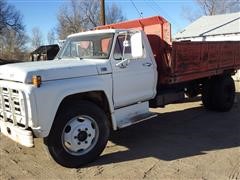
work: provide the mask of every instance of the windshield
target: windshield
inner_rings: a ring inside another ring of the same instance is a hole
[[[59,54],[60,54],[59,58],[62,59],[76,58],[81,59],[108,59],[110,54],[113,38],[114,34],[113,33],[109,33],[107,34],[95,34],[78,36],[74,37],[70,37],[67,41]]]

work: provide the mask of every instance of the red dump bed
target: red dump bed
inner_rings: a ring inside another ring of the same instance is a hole
[[[141,19],[113,24],[104,26],[97,27],[97,29],[139,29],[144,31],[147,36],[151,46],[158,68],[159,79],[158,77],[159,84],[170,84],[188,81],[215,75],[220,74],[224,71],[240,69],[240,41],[228,42],[230,41],[210,42],[171,42],[171,28],[170,23],[163,18],[159,16]]]
[[[174,76],[174,81],[179,82],[191,80],[223,73],[224,71],[240,69],[240,41],[216,41],[214,42],[174,42],[172,48],[172,64],[171,68],[172,72],[171,72],[170,76]]]

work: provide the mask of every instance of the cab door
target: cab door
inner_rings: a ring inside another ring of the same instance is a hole
[[[115,108],[119,108],[137,103],[151,99],[155,95],[156,87],[156,65],[152,62],[153,60],[146,52],[146,48],[142,44],[143,52],[142,57],[138,58],[133,58],[132,53],[132,48],[130,42],[132,34],[120,34],[116,37],[112,57],[113,82],[113,99]],[[128,60],[121,64],[122,59]],[[140,33],[142,37],[142,32],[140,32]]]

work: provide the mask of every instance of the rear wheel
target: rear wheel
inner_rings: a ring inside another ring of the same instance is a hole
[[[235,93],[235,85],[233,79],[230,77],[232,76],[220,76],[222,77],[217,77],[213,79],[209,80],[203,85],[202,96],[202,101],[205,108],[209,110],[214,110],[218,111],[223,112],[229,111],[232,107],[234,103]]]
[[[98,106],[90,102],[86,101],[82,101],[73,104],[72,106],[68,106],[61,109],[57,115],[54,122],[52,129],[48,137],[44,139],[46,145],[50,154],[55,161],[61,165],[67,167],[76,168],[93,161],[101,154],[105,147],[108,140],[110,128],[109,127],[106,115]]]
[[[226,76],[224,77],[219,79],[219,81],[215,83],[215,96],[214,101],[215,99],[214,105],[215,103],[216,110],[223,112],[229,111],[232,107],[234,103],[235,95],[235,86],[234,81],[231,76]]]
[[[202,93],[202,102],[204,106],[207,110],[214,110],[214,105],[213,101],[214,91],[213,93],[214,89],[213,90],[214,86],[214,82],[213,80],[209,80],[203,84]]]

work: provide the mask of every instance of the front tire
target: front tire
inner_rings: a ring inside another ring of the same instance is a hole
[[[71,105],[70,104],[60,109],[55,119],[50,133],[48,137],[44,139],[44,141],[48,148],[49,153],[56,162],[65,167],[73,168],[77,168],[88,163],[93,161],[101,154],[105,147],[107,143],[109,136],[110,130],[107,118],[105,114],[98,106],[93,103],[86,101],[75,102],[75,103]]]

